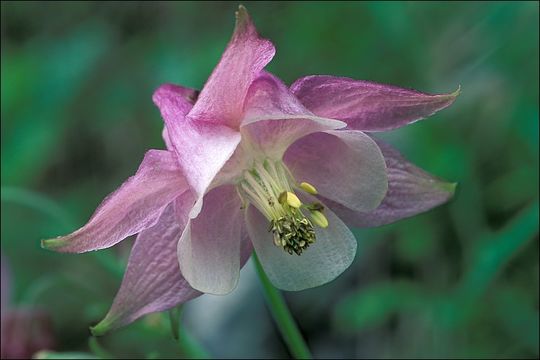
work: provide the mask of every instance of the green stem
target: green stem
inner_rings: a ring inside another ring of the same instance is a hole
[[[273,317],[293,357],[297,359],[311,359],[312,357],[310,352],[299,330],[297,325],[288,308],[281,293],[273,286],[265,273],[260,262],[255,253],[254,252],[253,257],[257,272],[261,281],[267,303],[271,311]]]
[[[172,334],[174,339],[177,340],[180,346],[180,349],[185,356],[190,359],[210,359],[211,357],[209,353],[189,334],[185,330],[181,328],[181,318],[183,310],[183,306],[181,305],[175,308],[174,308],[169,311],[169,316]]]
[[[101,346],[98,341],[96,337],[90,337],[88,343],[90,349],[92,353],[101,359],[115,359],[115,357]]]

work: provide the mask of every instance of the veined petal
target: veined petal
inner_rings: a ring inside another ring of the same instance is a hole
[[[254,81],[250,88],[244,105],[245,113],[241,128],[242,134],[249,144],[248,151],[262,152],[271,157],[280,158],[288,147],[298,139],[309,134],[320,131],[341,128],[347,126],[343,122],[316,116],[308,110],[295,98],[281,81],[269,73],[262,72],[258,78]]]
[[[187,190],[164,210],[158,222],[152,227],[143,231],[138,235],[130,255],[127,268],[121,286],[107,315],[99,324],[92,328],[92,334],[101,335],[108,331],[128,324],[149,313],[166,310],[202,294],[193,289],[181,275],[176,254],[176,247],[178,239],[181,235],[187,221],[187,216],[193,202],[193,194]]]
[[[190,118],[222,124],[238,129],[242,116],[242,106],[247,92],[250,85],[259,72],[268,64],[275,54],[275,48],[270,41],[260,38],[245,7],[241,6],[236,14],[237,19],[234,33],[219,63],[216,67],[202,90],[197,102],[189,115]]]
[[[169,203],[186,190],[188,186],[184,178],[173,153],[160,150],[148,150],[136,174],[128,179],[120,188],[106,198],[99,207],[86,225],[69,235],[42,241],[42,247],[61,252],[84,252],[106,248],[114,245],[128,236],[135,234],[155,224],[165,207]]]
[[[385,131],[401,127],[431,115],[453,103],[459,93],[459,89],[452,93],[447,94],[433,95],[389,85],[340,77],[326,76],[309,76],[298,79],[291,87],[292,91],[304,105],[314,113],[320,116],[338,119],[346,122],[351,129],[367,131]]]
[[[179,267],[177,253],[177,243],[185,227],[194,197],[191,192],[186,191],[165,209],[156,225],[139,233],[130,255],[126,272],[120,288],[109,311],[103,320],[90,330],[96,337],[109,331],[126,325],[147,314],[167,310],[202,294],[191,287],[182,275]],[[240,266],[243,267],[251,255],[253,248],[245,230],[242,231],[242,238],[240,260]]]
[[[248,231],[256,253],[266,273],[273,284],[282,290],[297,291],[319,286],[332,281],[350,266],[355,256],[357,245],[355,238],[347,227],[332,211],[325,209],[324,213],[330,225],[326,228],[315,227],[316,241],[299,256],[286,253],[282,248],[274,245],[272,235],[268,230],[268,220],[254,207],[250,205],[246,212],[246,220]],[[316,199],[308,196],[311,201]]]
[[[155,91],[153,95],[153,100],[157,106],[160,106],[160,98],[165,97],[175,97],[184,101],[192,106],[188,106],[187,111],[189,111],[195,102],[196,102],[200,92],[198,90],[170,83],[165,83],[158,87]],[[184,106],[179,100],[178,105],[180,108],[176,112],[188,113],[183,110]],[[172,109],[164,109],[167,111],[175,111]],[[182,120],[180,117],[178,121]]]
[[[180,123],[185,121],[185,116],[192,108],[198,96],[198,91],[193,89],[171,84],[163,84],[157,89],[155,91],[152,98],[154,103],[158,107],[167,126],[169,126],[175,123]]]
[[[199,93],[197,90],[173,84],[163,84],[154,92],[153,101],[163,114],[163,117],[175,122],[184,121],[185,114],[191,110],[192,106],[196,101]],[[174,148],[168,134],[167,126],[165,126],[162,132],[162,136],[166,145],[168,150],[174,151]]]
[[[362,212],[354,211],[340,204],[327,200],[322,200],[341,218],[350,226],[363,227],[378,226],[391,223],[424,212],[444,203],[453,196],[457,184],[448,182],[427,173],[409,162],[396,150],[376,138],[376,140],[385,158],[388,171],[388,191],[380,206],[371,212]]]
[[[285,162],[297,181],[305,181],[315,186],[320,195],[357,211],[369,211],[375,209],[384,198],[388,188],[385,160],[377,144],[368,136],[360,131],[346,130],[337,130],[311,134],[299,140],[290,146],[284,157]]]
[[[234,186],[228,185],[215,188],[209,191],[205,196],[202,209],[198,217],[189,221],[178,243],[177,253],[181,271],[184,276],[192,287],[202,292],[222,295],[231,292],[236,286],[238,281],[240,265],[240,252],[242,233],[242,220],[240,199]]]
[[[175,151],[181,168],[189,184],[197,194],[197,201],[191,216],[196,217],[202,205],[202,198],[206,192],[208,187],[216,175],[234,152],[241,139],[240,132],[223,125],[193,120],[185,117],[192,105],[187,97],[183,96],[182,89],[177,89],[165,84],[154,93],[153,100],[159,108],[164,119],[167,128],[166,141]]]

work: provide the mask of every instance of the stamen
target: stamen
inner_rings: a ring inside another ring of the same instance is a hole
[[[290,206],[298,209],[302,206],[302,202],[299,199],[294,193],[288,191],[286,192],[282,192],[279,197],[278,199],[280,203],[280,204],[284,205],[287,204]]]
[[[282,217],[276,220],[272,220],[271,223],[274,240],[276,245],[281,247],[290,254],[295,253],[299,255],[313,243],[316,241],[315,232],[312,223],[298,211],[294,210],[295,213],[285,217]]]
[[[318,193],[317,189],[312,185],[306,182],[302,182],[300,185],[301,188],[308,193],[312,195],[317,195]]]
[[[293,190],[297,183],[290,172],[281,161],[274,161],[267,159],[261,162],[255,161],[251,169],[244,171],[243,178],[238,184],[238,189],[243,200],[253,204],[269,221],[269,232],[272,232],[273,241],[276,246],[281,247],[290,254],[294,253],[299,255],[315,242],[316,237],[313,223],[323,228],[328,227],[328,221],[322,212],[324,208],[321,203],[303,204]],[[313,185],[304,182],[298,187],[308,193],[313,195],[318,193]],[[304,215],[308,210],[311,220]]]
[[[312,219],[315,224],[322,228],[325,228],[329,226],[328,220],[324,214],[320,211],[316,210],[312,211],[310,211],[310,214]]]

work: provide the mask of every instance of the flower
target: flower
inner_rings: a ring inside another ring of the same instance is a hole
[[[168,150],[148,150],[136,174],[102,202],[87,224],[70,235],[43,241],[43,247],[63,252],[83,252],[110,247],[128,236],[138,233],[121,287],[107,316],[93,330],[95,335],[128,323],[147,313],[168,309],[203,293],[226,294],[235,289],[241,269],[254,249],[273,285],[285,290],[300,290],[321,285],[334,279],[352,263],[356,250],[356,240],[347,226],[372,226],[386,224],[427,210],[448,200],[453,195],[454,185],[431,176],[406,161],[398,152],[367,133],[394,129],[428,116],[452,103],[459,93],[433,95],[386,85],[329,76],[310,76],[299,79],[290,88],[264,69],[276,52],[271,42],[259,36],[245,8],[240,6],[234,33],[222,57],[201,92],[171,84],[162,85],[152,96],[165,122],[163,136]]]

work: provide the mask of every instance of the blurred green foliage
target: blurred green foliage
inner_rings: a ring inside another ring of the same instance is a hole
[[[539,357],[538,179],[539,151],[539,2],[245,2],[262,35],[274,41],[278,51],[269,69],[288,83],[307,74],[329,74],[394,84],[430,92],[448,92],[462,86],[462,93],[454,105],[430,119],[381,136],[399,148],[409,159],[430,172],[459,183],[459,190],[452,203],[417,217],[377,229],[355,229],[360,249],[354,266],[330,285],[302,292],[285,294],[316,357]],[[151,102],[152,91],[166,81],[200,89],[223,50],[233,28],[235,2],[128,2],[5,2],[1,2],[1,179],[2,186],[1,247],[11,271],[11,306],[38,306],[48,311],[53,319],[57,344],[55,351],[79,353],[79,358],[99,355],[95,346],[88,346],[88,327],[105,314],[119,285],[130,245],[129,240],[114,249],[76,256],[60,255],[39,249],[39,239],[65,234],[83,224],[103,198],[134,172],[147,148],[162,148],[160,115]],[[215,357],[283,357],[287,354],[267,312],[254,299],[263,296],[255,289],[244,301],[244,310],[233,315],[222,335],[214,338],[210,330],[218,325],[192,323],[200,340]],[[149,358],[186,356],[171,337],[166,314],[150,316],[103,339],[101,346],[117,357]],[[241,334],[236,343],[230,344],[234,332]],[[42,358],[58,358],[56,354],[41,353]]]

